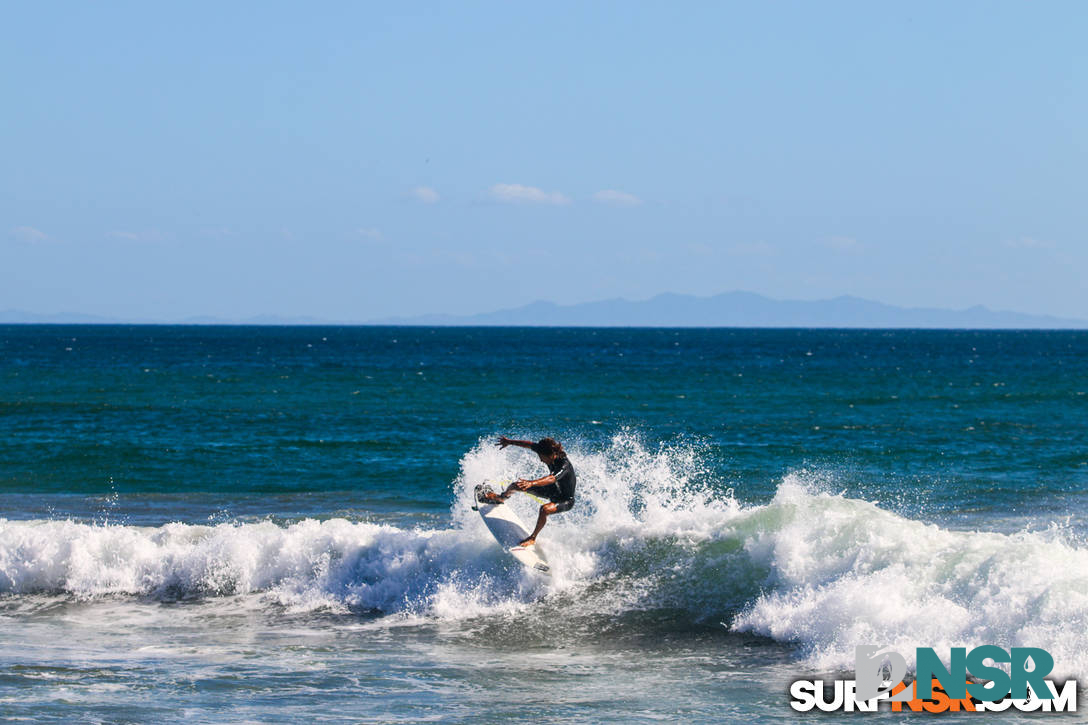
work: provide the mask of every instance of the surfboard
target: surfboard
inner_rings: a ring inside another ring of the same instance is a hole
[[[490,489],[482,484],[476,486],[473,495],[474,504],[473,509],[479,512],[485,524],[500,546],[527,568],[550,575],[550,567],[538,543],[527,547],[518,546],[519,542],[528,537],[531,533],[518,518],[508,504],[491,504],[479,500],[480,493]]]

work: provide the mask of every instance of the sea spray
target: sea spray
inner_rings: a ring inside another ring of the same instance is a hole
[[[834,493],[824,472],[798,472],[785,476],[769,503],[743,506],[703,464],[698,444],[646,445],[625,431],[599,449],[568,445],[579,474],[578,503],[572,512],[551,518],[540,538],[557,573],[550,580],[532,575],[502,553],[470,507],[473,483],[543,475],[539,461],[522,451],[499,451],[488,438],[465,454],[454,486],[450,526],[436,529],[412,529],[339,519],[299,521],[285,525],[270,522],[142,527],[54,520],[0,521],[0,594],[92,598],[128,595],[163,600],[244,596],[297,612],[318,609],[369,613],[382,618],[424,617],[439,621],[516,617],[525,631],[547,631],[558,615],[572,627],[607,631],[628,621],[661,622],[661,617],[639,618],[639,613],[665,612],[673,627],[724,622],[731,629],[795,644],[811,668],[850,669],[856,644],[880,643],[906,653],[920,646],[942,649],[983,644],[1042,647],[1055,655],[1056,673],[1088,677],[1088,550],[1058,529],[1007,535],[949,530],[884,510],[874,503]],[[509,501],[526,522],[538,505],[524,496]]]
[[[0,521],[0,592],[11,594],[50,593],[89,598],[105,595],[129,594],[164,599],[266,593],[275,601],[289,605],[335,606],[384,611],[426,609],[429,598],[445,582],[474,579],[497,563],[483,543],[451,531],[410,531],[388,526],[334,519],[325,521],[305,520],[283,527],[270,522],[195,526],[177,523],[155,528],[86,524],[67,521]]]
[[[770,587],[733,620],[732,629],[799,643],[813,668],[844,669],[852,668],[855,645],[877,643],[904,652],[923,646],[938,649],[986,644],[1042,647],[1056,656],[1055,674],[1084,677],[1088,670],[1088,551],[1054,532],[1025,532],[1010,536],[996,533],[950,531],[883,511],[871,503],[812,490],[803,480],[787,476],[770,505],[752,508],[752,515],[777,510],[779,523],[748,545],[753,557],[764,561],[771,571]]]

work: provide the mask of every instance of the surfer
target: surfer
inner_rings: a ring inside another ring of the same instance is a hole
[[[561,444],[553,438],[547,437],[536,442],[511,439],[501,435],[497,443],[501,450],[511,445],[532,450],[549,469],[549,474],[541,478],[533,480],[520,479],[511,483],[501,495],[489,491],[482,497],[489,503],[503,503],[515,490],[524,492],[532,489],[534,495],[548,498],[549,502],[540,507],[536,526],[530,536],[520,542],[520,547],[534,545],[536,537],[545,525],[548,516],[568,511],[573,507],[575,499],[576,476],[572,465]]]

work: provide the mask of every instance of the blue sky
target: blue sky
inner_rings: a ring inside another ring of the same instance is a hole
[[[267,313],[356,320],[430,312],[472,313],[546,299],[566,304],[615,297],[641,299],[666,291],[706,295],[740,288],[778,298],[812,299],[851,294],[905,306],[990,307],[1088,318],[1088,182],[1088,58],[1082,36],[1088,16],[1085,3],[343,3],[133,3],[6,3],[0,68],[0,308],[165,319],[207,314],[235,318]]]

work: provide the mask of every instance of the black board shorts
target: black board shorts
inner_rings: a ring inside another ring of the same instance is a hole
[[[548,498],[551,503],[556,504],[556,513],[569,511],[574,505],[574,497],[564,497],[558,485],[553,483],[548,485],[535,488],[529,491],[538,496]]]
[[[556,508],[554,513],[560,513],[568,511],[572,508],[575,502],[573,498],[568,498],[566,499],[560,499],[551,501],[555,504]]]

